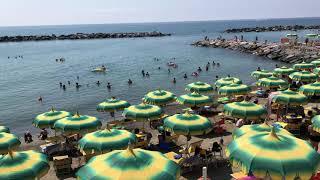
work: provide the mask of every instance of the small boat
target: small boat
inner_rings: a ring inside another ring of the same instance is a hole
[[[98,67],[92,70],[92,72],[105,72],[106,70],[107,69],[103,66],[104,67]]]

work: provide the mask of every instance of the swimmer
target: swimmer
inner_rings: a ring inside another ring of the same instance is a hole
[[[80,86],[78,82],[77,81],[76,86],[77,89],[81,87],[81,84]]]
[[[158,70],[162,69],[160,68],[162,67],[158,67]]]
[[[261,68],[259,67],[258,66],[256,71],[261,71]]]
[[[200,75],[196,72],[194,72],[190,75],[195,76],[197,76]]]
[[[144,77],[145,77],[145,73],[143,69],[141,72],[143,76]]]
[[[148,72],[147,71],[146,75],[148,78],[150,76]]]
[[[184,79],[187,79],[187,74],[184,74]]]
[[[170,73],[171,72],[169,68],[168,69],[168,73]]]
[[[106,88],[111,89],[111,85],[108,81],[107,86],[108,87]]]
[[[215,61],[212,61],[212,65],[214,66],[215,65]]]
[[[60,82],[59,81],[60,89],[62,87],[62,83]]]
[[[66,86],[64,85],[62,86],[63,90],[66,90]]]
[[[131,85],[133,83],[131,79],[128,79],[128,84]]]
[[[42,96],[39,96],[38,101],[42,103],[43,100]]]
[[[79,80],[79,76],[77,76],[77,80]]]
[[[278,64],[276,64],[275,67],[278,68],[279,68]]]
[[[210,66],[210,62],[207,62],[207,66]]]
[[[8,59],[10,59],[10,56],[8,56]]]
[[[175,85],[176,81],[176,78],[173,78],[173,82]]]
[[[219,80],[219,76],[216,75],[215,77],[217,82],[218,78]]]
[[[220,66],[220,63],[217,63],[217,66]]]
[[[206,65],[206,71],[210,70],[209,69],[208,65],[207,67]]]
[[[95,83],[99,86],[100,85],[100,81],[98,81]]]
[[[72,82],[68,81],[68,85],[72,84],[70,83]]]
[[[231,77],[229,73],[227,76],[227,77]]]
[[[106,69],[107,68],[103,65],[102,64],[101,68],[104,72]]]
[[[201,67],[198,67],[198,72],[201,72],[202,71]]]

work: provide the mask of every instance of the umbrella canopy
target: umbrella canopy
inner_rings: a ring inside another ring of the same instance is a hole
[[[302,71],[300,72],[295,72],[289,75],[289,76],[292,80],[304,82],[315,82],[317,80],[318,76],[316,74],[306,71]]]
[[[229,103],[224,105],[224,113],[231,116],[238,118],[242,118],[250,120],[255,120],[264,118],[267,112],[265,108],[262,106],[251,102],[245,101],[241,101],[243,102],[235,102]]]
[[[0,126],[0,133],[3,132],[10,133],[10,131],[8,127],[4,126]]]
[[[292,68],[289,68],[285,66],[283,66],[279,68],[275,68],[273,72],[273,74],[278,75],[288,75],[296,71]]]
[[[305,36],[309,38],[317,38],[318,36],[318,34],[306,34]]]
[[[218,87],[220,87],[231,84],[235,83],[236,84],[242,84],[242,81],[240,79],[233,77],[225,77],[227,78],[222,78],[216,81],[215,85]]]
[[[96,130],[100,128],[102,125],[101,121],[99,121],[96,117],[84,115],[79,115],[77,112],[77,114],[71,117],[67,117],[59,120],[54,124],[54,129],[61,131],[65,133],[81,133],[79,134],[91,132]]]
[[[244,135],[248,135],[255,134],[262,132],[271,132],[273,127],[265,122],[263,124],[245,125],[240,128],[236,129],[233,133],[233,138],[235,139],[240,137]],[[275,128],[275,132],[277,133],[289,135],[293,135],[291,133],[286,130],[282,128]]]
[[[315,65],[311,63],[307,63],[303,61],[302,63],[294,64],[293,67],[295,70],[302,70],[311,69],[315,68]]]
[[[258,87],[259,86],[270,88],[274,88],[287,87],[288,85],[288,84],[285,80],[278,78],[274,76],[270,76],[272,77],[263,78],[259,79],[257,83]]]
[[[18,137],[12,134],[7,133],[3,132],[1,133],[0,134],[0,154],[7,154],[8,152],[13,150],[17,148],[21,143]]]
[[[310,63],[315,65],[313,66],[320,67],[320,59],[318,59],[313,61]]]
[[[122,149],[128,146],[128,143],[132,143],[136,142],[136,135],[130,132],[125,130],[109,129],[104,129],[106,130],[101,130],[94,132],[86,134],[84,137],[79,140],[79,145],[80,149],[86,152],[93,152],[91,151],[102,153],[109,151],[114,150]]]
[[[52,128],[57,120],[59,120],[63,118],[71,116],[71,113],[64,111],[56,111],[52,108],[49,112],[47,112],[37,115],[35,119],[34,119],[32,123],[35,127],[42,128]]]
[[[186,106],[193,107],[198,107],[202,106],[211,105],[213,104],[213,99],[208,96],[197,94],[199,93],[192,92],[194,93],[179,96],[177,99],[177,102]]]
[[[315,116],[311,119],[312,125],[313,130],[319,133],[320,133],[320,115],[317,115]]]
[[[274,74],[272,72],[265,70],[261,70],[259,71],[253,71],[251,74],[251,76],[257,78],[255,79],[266,78],[271,76]]]
[[[124,109],[125,108],[129,107],[130,105],[127,101],[121,100],[114,98],[110,98],[112,99],[107,99],[107,100],[97,105],[97,111],[102,112],[111,112],[120,111]]]
[[[184,114],[178,114],[168,117],[164,119],[164,125],[165,129],[179,135],[202,135],[207,133],[211,131],[212,129],[212,125],[209,119],[205,117],[198,115],[186,113]]]
[[[313,73],[317,74],[318,76],[320,73],[320,68],[318,67],[313,69]]]
[[[138,105],[133,105],[129,107],[124,109],[123,116],[129,119],[138,120],[153,120],[158,119],[163,115],[163,111],[162,110],[159,106],[146,104],[143,103]]]
[[[320,82],[317,81],[317,82],[310,84],[304,85],[299,88],[299,92],[305,94],[303,95],[312,96],[320,96]]]
[[[307,103],[307,97],[304,95],[297,92],[293,91],[289,89],[288,90],[282,91],[278,94],[273,97],[272,101],[279,104],[286,105],[301,105]]]
[[[162,179],[170,180],[174,180],[179,178],[180,174],[180,169],[179,165],[172,161],[166,158],[162,153],[155,151],[151,151],[140,149],[132,149],[128,148],[127,150],[115,150],[106,154],[96,156],[91,159],[86,165],[79,169],[76,174],[77,178],[82,180],[105,179],[137,180],[164,180]]]
[[[274,180],[293,179],[298,176],[302,179],[309,179],[318,169],[320,162],[320,156],[311,146],[308,142],[289,135],[282,134],[278,134],[277,135],[273,128],[271,132],[262,132],[251,135],[244,135],[234,140],[227,146],[226,151],[227,156],[233,164],[237,164],[241,166],[243,172],[247,174],[250,170],[255,177],[264,178],[268,175]]]
[[[293,37],[295,38],[299,36],[296,34],[286,34],[286,37],[290,38]]]
[[[251,89],[250,87],[244,84],[229,84],[231,85],[227,85],[219,88],[218,93],[220,95],[230,96],[233,95],[244,95],[248,93],[248,92],[252,90]]]
[[[1,179],[39,179],[45,175],[48,171],[50,167],[48,163],[49,163],[46,156],[44,154],[33,151],[22,151],[20,152],[12,152],[11,154],[7,154],[2,156],[0,154],[0,175]]]
[[[168,91],[161,90],[158,90],[150,92],[144,96],[143,101],[144,102],[148,104],[156,105],[160,106],[161,105],[165,105],[174,102],[176,98],[176,96],[172,93]]]
[[[203,82],[197,81],[199,82],[196,82],[189,84],[186,86],[186,90],[190,91],[191,92],[206,93],[212,93],[214,90],[214,88],[209,84]]]

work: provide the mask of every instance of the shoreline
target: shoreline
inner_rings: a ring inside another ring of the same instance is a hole
[[[104,39],[125,38],[131,38],[152,37],[158,37],[171,36],[171,34],[167,33],[157,32],[159,31],[155,31],[151,32],[128,32],[120,33],[122,32],[116,33],[77,33],[65,35],[58,35],[58,36],[54,34],[50,35],[29,35],[5,36],[1,36],[0,39],[0,43],[13,42],[35,41],[43,41],[64,40],[81,40],[100,39]]]

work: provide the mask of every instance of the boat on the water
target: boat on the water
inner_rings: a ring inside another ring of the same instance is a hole
[[[96,68],[91,71],[93,72],[106,72],[106,70],[107,70],[105,66],[100,66],[102,67],[96,67]]]

